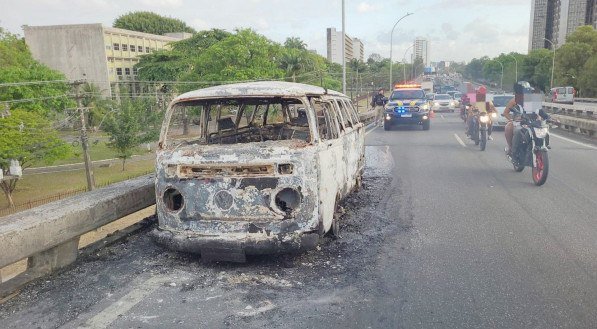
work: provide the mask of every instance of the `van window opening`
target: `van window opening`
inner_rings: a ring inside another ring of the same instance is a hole
[[[308,142],[312,141],[307,116],[307,107],[298,99],[266,98],[248,98],[244,99],[225,99],[190,101],[182,102],[175,105],[170,116],[165,140],[166,145],[197,144],[207,145],[214,144],[229,144],[289,140],[297,140]]]
[[[339,137],[339,124],[336,113],[333,108],[332,102],[327,100],[322,100],[318,98],[312,98],[312,103],[315,110],[317,121],[319,136],[322,140],[334,139]]]

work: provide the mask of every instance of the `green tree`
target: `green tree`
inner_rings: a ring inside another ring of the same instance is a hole
[[[122,170],[125,170],[125,161],[132,156],[134,148],[143,143],[153,141],[158,137],[162,114],[154,110],[150,104],[151,100],[147,99],[129,100],[125,99],[118,110],[109,113],[104,123],[103,128],[109,135],[110,140],[108,146],[116,151],[119,158],[122,159]]]
[[[135,66],[137,69],[139,79],[143,81],[175,81],[179,79],[182,74],[189,71],[193,63],[180,52],[169,50],[161,50],[141,56],[140,61]]]
[[[212,29],[210,30],[200,31],[196,33],[190,38],[182,40],[172,43],[172,48],[173,50],[185,55],[185,57],[191,57],[200,55],[204,51],[216,43],[232,35],[231,33],[220,29]]]
[[[295,48],[287,49],[282,55],[280,61],[280,65],[282,69],[286,72],[287,77],[291,78],[293,82],[296,82],[296,75],[304,70],[308,64],[308,60],[302,51]]]
[[[190,76],[185,77],[185,79],[198,81],[202,80],[207,81],[231,81],[261,79],[274,79],[284,77],[284,72],[277,64],[282,52],[282,48],[277,44],[249,29],[243,30],[238,30],[235,34],[231,35],[207,48],[195,61],[194,66],[194,70]]]
[[[479,80],[483,78],[484,78],[484,74],[483,70],[485,63],[490,59],[487,57],[482,57],[484,58],[476,59],[478,58],[473,58],[466,66],[466,67],[464,71],[464,75],[471,79],[475,80]]]
[[[549,89],[550,85],[553,51],[546,49],[539,49],[531,51],[523,60],[518,74],[522,73],[520,80],[526,80],[533,86],[545,92]]]
[[[290,37],[286,39],[284,43],[284,47],[291,49],[306,50],[307,44],[297,37]]]
[[[214,44],[222,40],[231,35],[231,33],[217,29],[197,32],[190,38],[175,42],[171,44],[173,50],[162,50],[141,56],[140,61],[135,66],[138,70],[138,75],[141,80],[150,81],[177,81],[184,75],[190,73],[193,67],[195,61],[200,54]]]
[[[19,161],[23,169],[29,167],[34,162],[42,162],[46,164],[50,164],[55,160],[68,157],[72,151],[69,145],[59,138],[58,134],[52,127],[50,121],[35,113],[26,110],[19,109],[11,111],[10,115],[0,118],[0,129],[2,132],[0,135],[0,167],[4,172],[8,171],[11,159],[15,159]],[[10,206],[14,207],[12,196],[18,182],[17,178],[12,180],[4,180],[0,182],[0,187],[4,193]]]
[[[583,67],[583,74],[580,76],[578,84],[583,97],[597,97],[597,54],[595,54],[590,58],[588,59]]]
[[[556,72],[558,84],[567,85],[576,85],[575,78],[581,76],[584,72],[584,65],[594,52],[592,50],[591,46],[585,43],[573,42],[568,42],[556,50]]]
[[[0,101],[10,101],[9,105],[11,109],[24,109],[48,116],[67,107],[73,107],[73,101],[68,98],[70,87],[64,82],[55,82],[65,80],[64,75],[49,68],[33,59],[23,39],[3,31],[0,27],[0,84],[12,83],[12,85],[0,86]],[[17,84],[21,82],[31,82],[34,81],[52,81],[52,82],[33,84]]]
[[[592,51],[597,54],[597,31],[590,25],[585,26],[580,26],[572,33],[566,38],[566,43],[581,43],[586,44],[592,47]]]
[[[145,11],[129,12],[121,16],[116,19],[112,27],[153,34],[162,35],[166,33],[181,32],[195,33],[195,30],[182,21],[178,19],[162,16],[152,12]]]
[[[99,129],[109,110],[113,107],[114,103],[111,99],[106,98],[102,96],[102,91],[97,85],[89,83],[85,83],[82,87],[82,93],[83,97],[82,102],[83,107],[90,108],[87,123],[89,127],[94,127],[94,129]]]

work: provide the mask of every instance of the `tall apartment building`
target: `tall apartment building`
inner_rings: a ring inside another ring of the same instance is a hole
[[[353,53],[353,58],[357,59],[361,61],[364,61],[364,46],[363,42],[359,39],[358,38],[354,38],[352,39]]]
[[[333,63],[342,64],[342,31],[338,31],[334,28],[327,28],[327,59]],[[345,58],[347,62],[353,59],[358,59],[364,61],[364,46],[361,40],[356,38],[352,38],[345,34]]]
[[[137,74],[134,65],[139,62],[139,56],[150,53],[154,51],[168,48],[170,42],[177,41],[190,36],[190,34],[175,33],[170,36],[162,36],[109,27],[105,27],[100,24],[82,24],[78,25],[30,26],[24,26],[25,41],[35,59],[54,69],[62,72],[70,80],[84,79],[98,86],[104,95],[111,95],[111,83],[122,80],[134,80]]]
[[[417,37],[414,42],[414,58],[420,58],[425,66],[429,66],[429,43],[427,39],[419,37]]]
[[[595,0],[559,0],[560,4],[560,14],[557,23],[559,26],[557,45],[560,46],[564,44],[566,37],[575,31],[579,27],[585,25],[592,25],[595,27],[597,23],[595,17],[596,14],[595,9]]]
[[[586,25],[592,25],[597,29],[597,13],[595,3],[596,0],[532,0],[531,7],[531,20],[529,34],[529,50],[544,48],[551,48],[551,44],[544,39],[552,40],[556,47],[564,44],[567,36],[576,30],[579,26]]]

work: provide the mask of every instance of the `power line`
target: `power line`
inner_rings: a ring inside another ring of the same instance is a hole
[[[46,84],[61,83],[68,83],[71,81],[65,80],[48,80],[46,81],[32,81],[18,82],[0,83],[0,87],[8,87],[17,86],[34,85]]]
[[[20,99],[14,100],[0,101],[0,104],[4,104],[21,103],[44,100],[54,99],[66,97],[71,97],[74,95],[64,94],[63,95],[49,96],[45,97],[33,98]]]

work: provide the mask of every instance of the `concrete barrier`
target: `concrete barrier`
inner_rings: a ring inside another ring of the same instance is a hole
[[[118,219],[155,204],[155,189],[153,175],[147,175],[103,188],[4,217],[0,222],[0,269],[23,259],[28,259],[26,272],[0,285],[0,297],[12,292],[15,288],[29,281],[50,273],[75,261],[78,254],[79,236],[110,223]]]
[[[597,98],[574,98],[574,102],[587,103],[597,103]]]
[[[359,113],[359,117],[360,121],[366,124],[373,122],[373,121],[375,118],[375,111],[367,111],[369,112]]]
[[[596,136],[597,128],[597,120],[595,120],[580,118],[563,115],[553,114],[552,117],[558,120],[561,124],[561,128],[571,131],[571,132],[583,134],[591,136]]]

